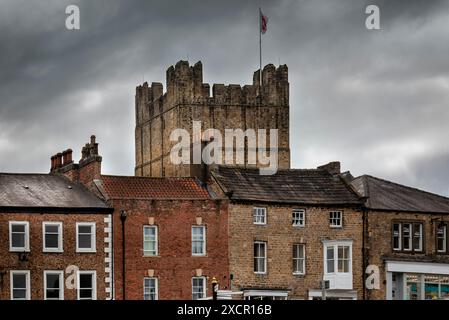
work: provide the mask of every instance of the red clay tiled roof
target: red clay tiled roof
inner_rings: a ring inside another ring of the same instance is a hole
[[[198,180],[194,178],[156,178],[144,177],[122,176],[113,176],[103,175],[102,178],[103,186],[108,198],[124,198],[147,199],[209,199],[210,197],[206,188],[202,186]]]

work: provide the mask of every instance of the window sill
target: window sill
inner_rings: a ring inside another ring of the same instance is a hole
[[[64,253],[64,251],[62,250],[57,250],[45,249],[41,252],[46,253]]]
[[[207,257],[207,254],[192,254],[192,257]]]
[[[352,275],[352,272],[334,272],[332,273],[324,273],[325,276],[339,276],[348,275]]]
[[[254,223],[253,221],[253,225],[264,226],[268,225],[265,223]]]
[[[333,229],[341,229],[344,227],[342,226],[336,226],[330,225],[330,228]]]
[[[162,256],[158,255],[147,255],[145,254],[141,257],[146,258],[159,258]]]
[[[22,248],[10,248],[10,250],[8,251],[12,252],[27,253],[31,252],[30,251],[30,249]]]
[[[294,275],[292,276],[299,277],[305,276],[305,273],[291,273]]]
[[[410,250],[394,250],[391,252],[401,254],[426,254],[426,252],[422,251],[423,250],[419,251],[415,250],[416,251]],[[436,253],[439,254],[446,254],[444,253]]]
[[[292,224],[292,227],[297,228],[305,228],[305,225],[296,225]]]
[[[97,251],[95,250],[76,250],[76,253],[97,253]]]

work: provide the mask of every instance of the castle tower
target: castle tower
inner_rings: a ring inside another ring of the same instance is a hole
[[[220,130],[224,143],[225,129],[240,129],[244,131],[250,128],[255,130],[264,129],[268,132],[272,129],[278,129],[278,168],[286,169],[290,168],[289,125],[289,94],[288,69],[286,65],[282,65],[277,68],[271,64],[264,67],[262,73],[262,91],[260,86],[259,71],[254,72],[253,84],[243,86],[231,84],[227,86],[220,84],[213,84],[211,96],[209,84],[203,83],[202,65],[201,61],[190,67],[188,61],[179,61],[176,65],[169,68],[166,73],[166,92],[163,94],[163,85],[159,83],[152,83],[150,87],[146,82],[136,88],[135,104],[136,110],[135,146],[136,156],[135,176],[166,177],[198,176],[198,165],[190,164],[173,165],[170,160],[170,153],[173,146],[178,142],[170,142],[170,135],[173,130],[179,128],[187,130],[190,134],[192,140],[193,121],[201,121],[203,131],[209,128],[214,128]],[[245,166],[249,165],[245,156]],[[267,144],[271,140],[267,136]]]

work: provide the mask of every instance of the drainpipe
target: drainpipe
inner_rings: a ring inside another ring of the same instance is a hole
[[[126,290],[125,286],[126,280],[126,273],[125,269],[126,265],[125,256],[126,258],[126,253],[125,248],[126,250],[125,241],[125,223],[127,216],[127,214],[125,210],[121,210],[120,215],[121,224],[122,228],[122,300],[126,300]]]
[[[362,220],[363,218],[362,225],[362,280],[363,296],[363,300],[366,300],[366,289],[365,276],[366,266],[367,268],[366,261],[366,249],[365,245],[366,239],[366,235],[368,231],[367,228],[367,212],[365,208],[362,208]]]

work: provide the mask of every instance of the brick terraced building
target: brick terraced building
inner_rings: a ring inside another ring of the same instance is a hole
[[[109,246],[112,235],[106,230],[111,220],[112,209],[85,188],[82,184],[71,181],[65,177],[53,174],[10,174],[0,173],[0,300],[40,300],[111,299],[112,279],[107,261],[108,255],[105,249]]]
[[[222,290],[229,287],[228,252],[228,243],[227,202],[220,199],[214,199],[207,187],[197,179],[192,177],[182,178],[155,178],[101,175],[102,158],[98,153],[98,146],[93,135],[91,141],[84,146],[79,164],[71,163],[59,165],[54,171],[83,183],[95,194],[106,202],[114,211],[112,224],[113,236],[113,251],[114,295],[115,299],[147,300],[154,299],[200,299],[211,295],[211,282],[214,277],[220,282]]]
[[[229,265],[233,290],[241,290],[245,299],[318,299],[322,298],[321,281],[327,281],[329,288],[326,292],[327,299],[361,299],[363,291],[362,239],[363,229],[361,202],[356,194],[339,176],[339,163],[333,163],[316,169],[301,169],[279,170],[276,175],[266,176],[259,175],[258,169],[247,169],[235,167],[219,167],[211,173],[214,183],[212,187],[216,193],[230,200],[228,217],[229,225]]]

